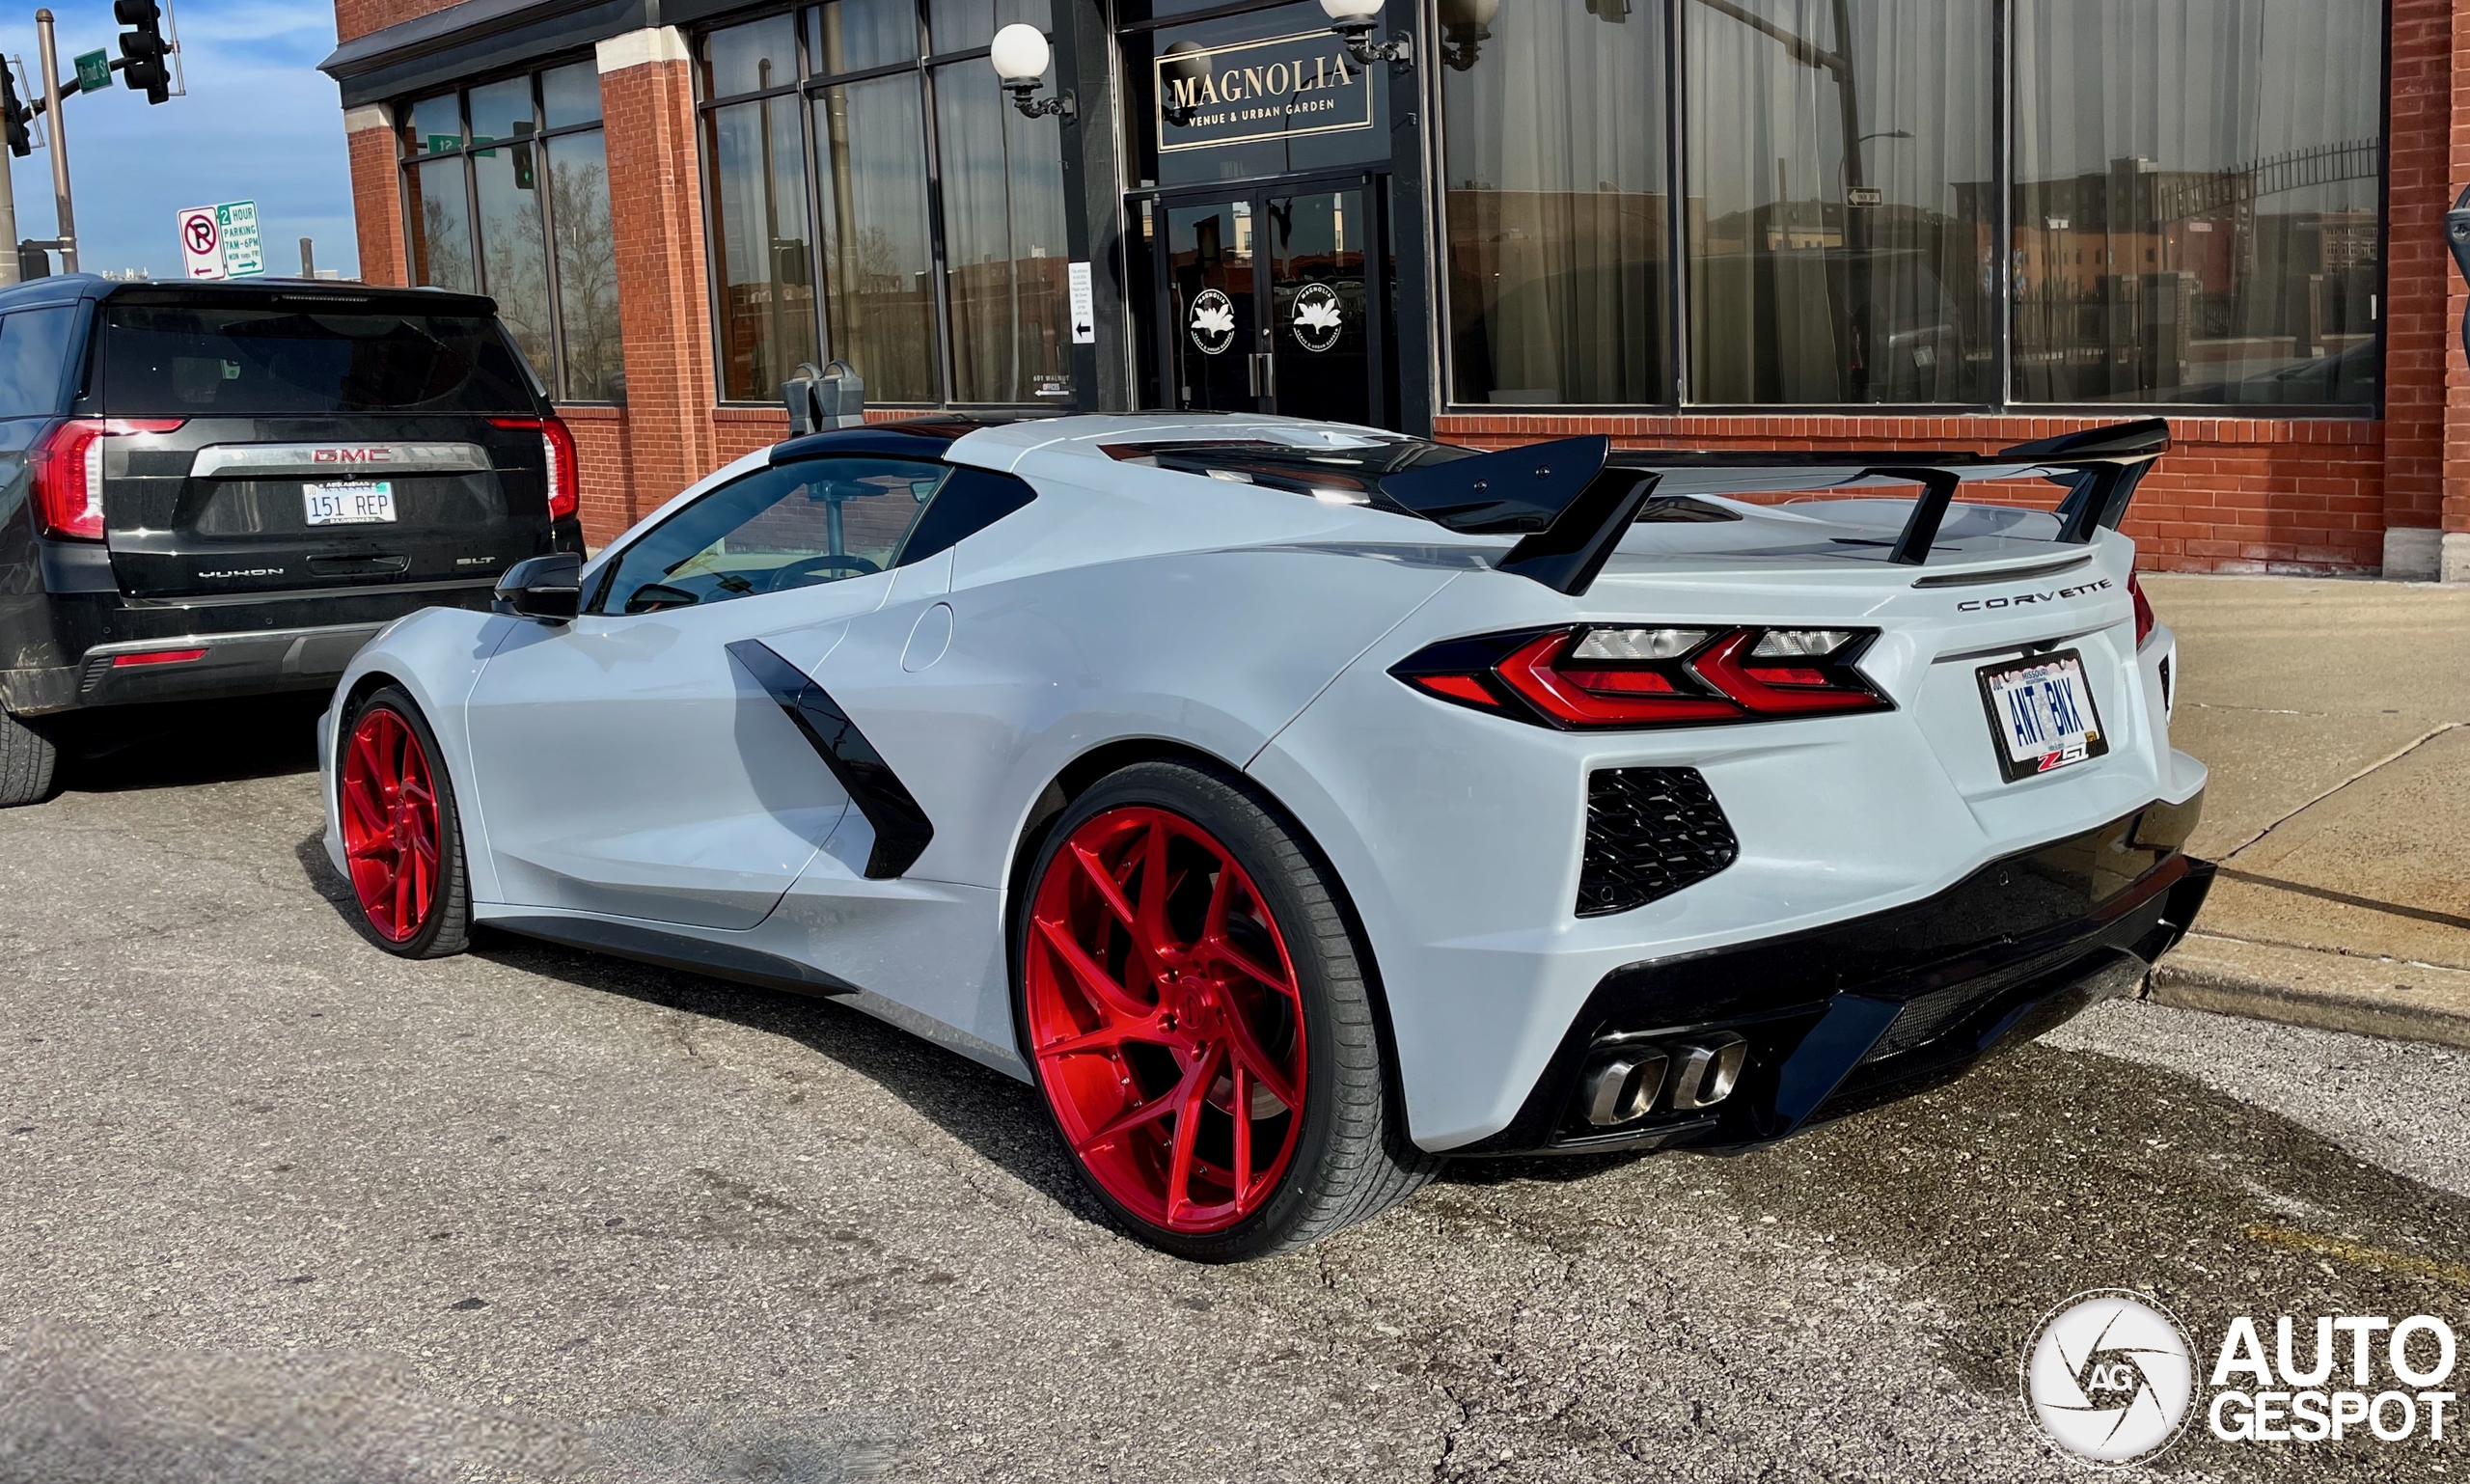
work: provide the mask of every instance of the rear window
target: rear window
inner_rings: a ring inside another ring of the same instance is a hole
[[[529,413],[533,406],[529,380],[494,319],[479,316],[271,308],[107,304],[103,354],[104,408],[116,416],[387,412]]]

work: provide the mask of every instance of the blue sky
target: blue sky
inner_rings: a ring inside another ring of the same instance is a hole
[[[162,279],[180,276],[175,214],[182,207],[244,199],[258,201],[269,273],[297,273],[297,237],[313,237],[318,267],[358,272],[347,161],[338,90],[315,66],[335,46],[332,0],[192,0],[175,7],[189,93],[156,107],[117,83],[108,95],[70,97],[65,106],[83,268],[142,268]],[[118,56],[110,0],[48,0],[56,16],[62,73],[69,74],[75,53],[100,48]],[[20,236],[48,237],[55,232],[47,151],[13,161]],[[25,60],[28,76],[35,75],[34,4],[0,15],[0,51]]]

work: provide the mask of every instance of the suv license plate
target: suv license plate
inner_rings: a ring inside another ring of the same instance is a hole
[[[397,518],[391,481],[321,483],[303,486],[306,519],[309,526],[395,522]]]
[[[2010,782],[2045,773],[2105,755],[2108,751],[2078,651],[2064,650],[1981,668],[1977,673],[2003,777]]]

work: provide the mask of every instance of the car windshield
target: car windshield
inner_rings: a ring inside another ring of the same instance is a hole
[[[497,323],[488,316],[237,306],[110,304],[104,315],[103,377],[105,409],[114,416],[182,416],[405,412],[528,413],[534,409],[530,382]]]

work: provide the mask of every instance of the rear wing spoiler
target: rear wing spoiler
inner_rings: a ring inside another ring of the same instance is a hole
[[[2143,475],[2170,446],[2167,421],[2147,418],[2023,443],[1988,454],[1954,453],[1909,455],[1874,452],[1615,451],[1602,434],[1565,439],[1400,470],[1380,479],[1382,495],[1454,531],[1524,533],[1498,566],[1573,596],[1586,592],[1622,536],[1651,499],[1770,492],[1782,488],[1843,490],[1919,483],[1923,491],[1889,552],[1894,564],[1922,565],[1960,486],[1966,481],[2042,478],[2069,487],[2057,509],[2059,543],[2088,544],[2101,529],[2117,529]]]

